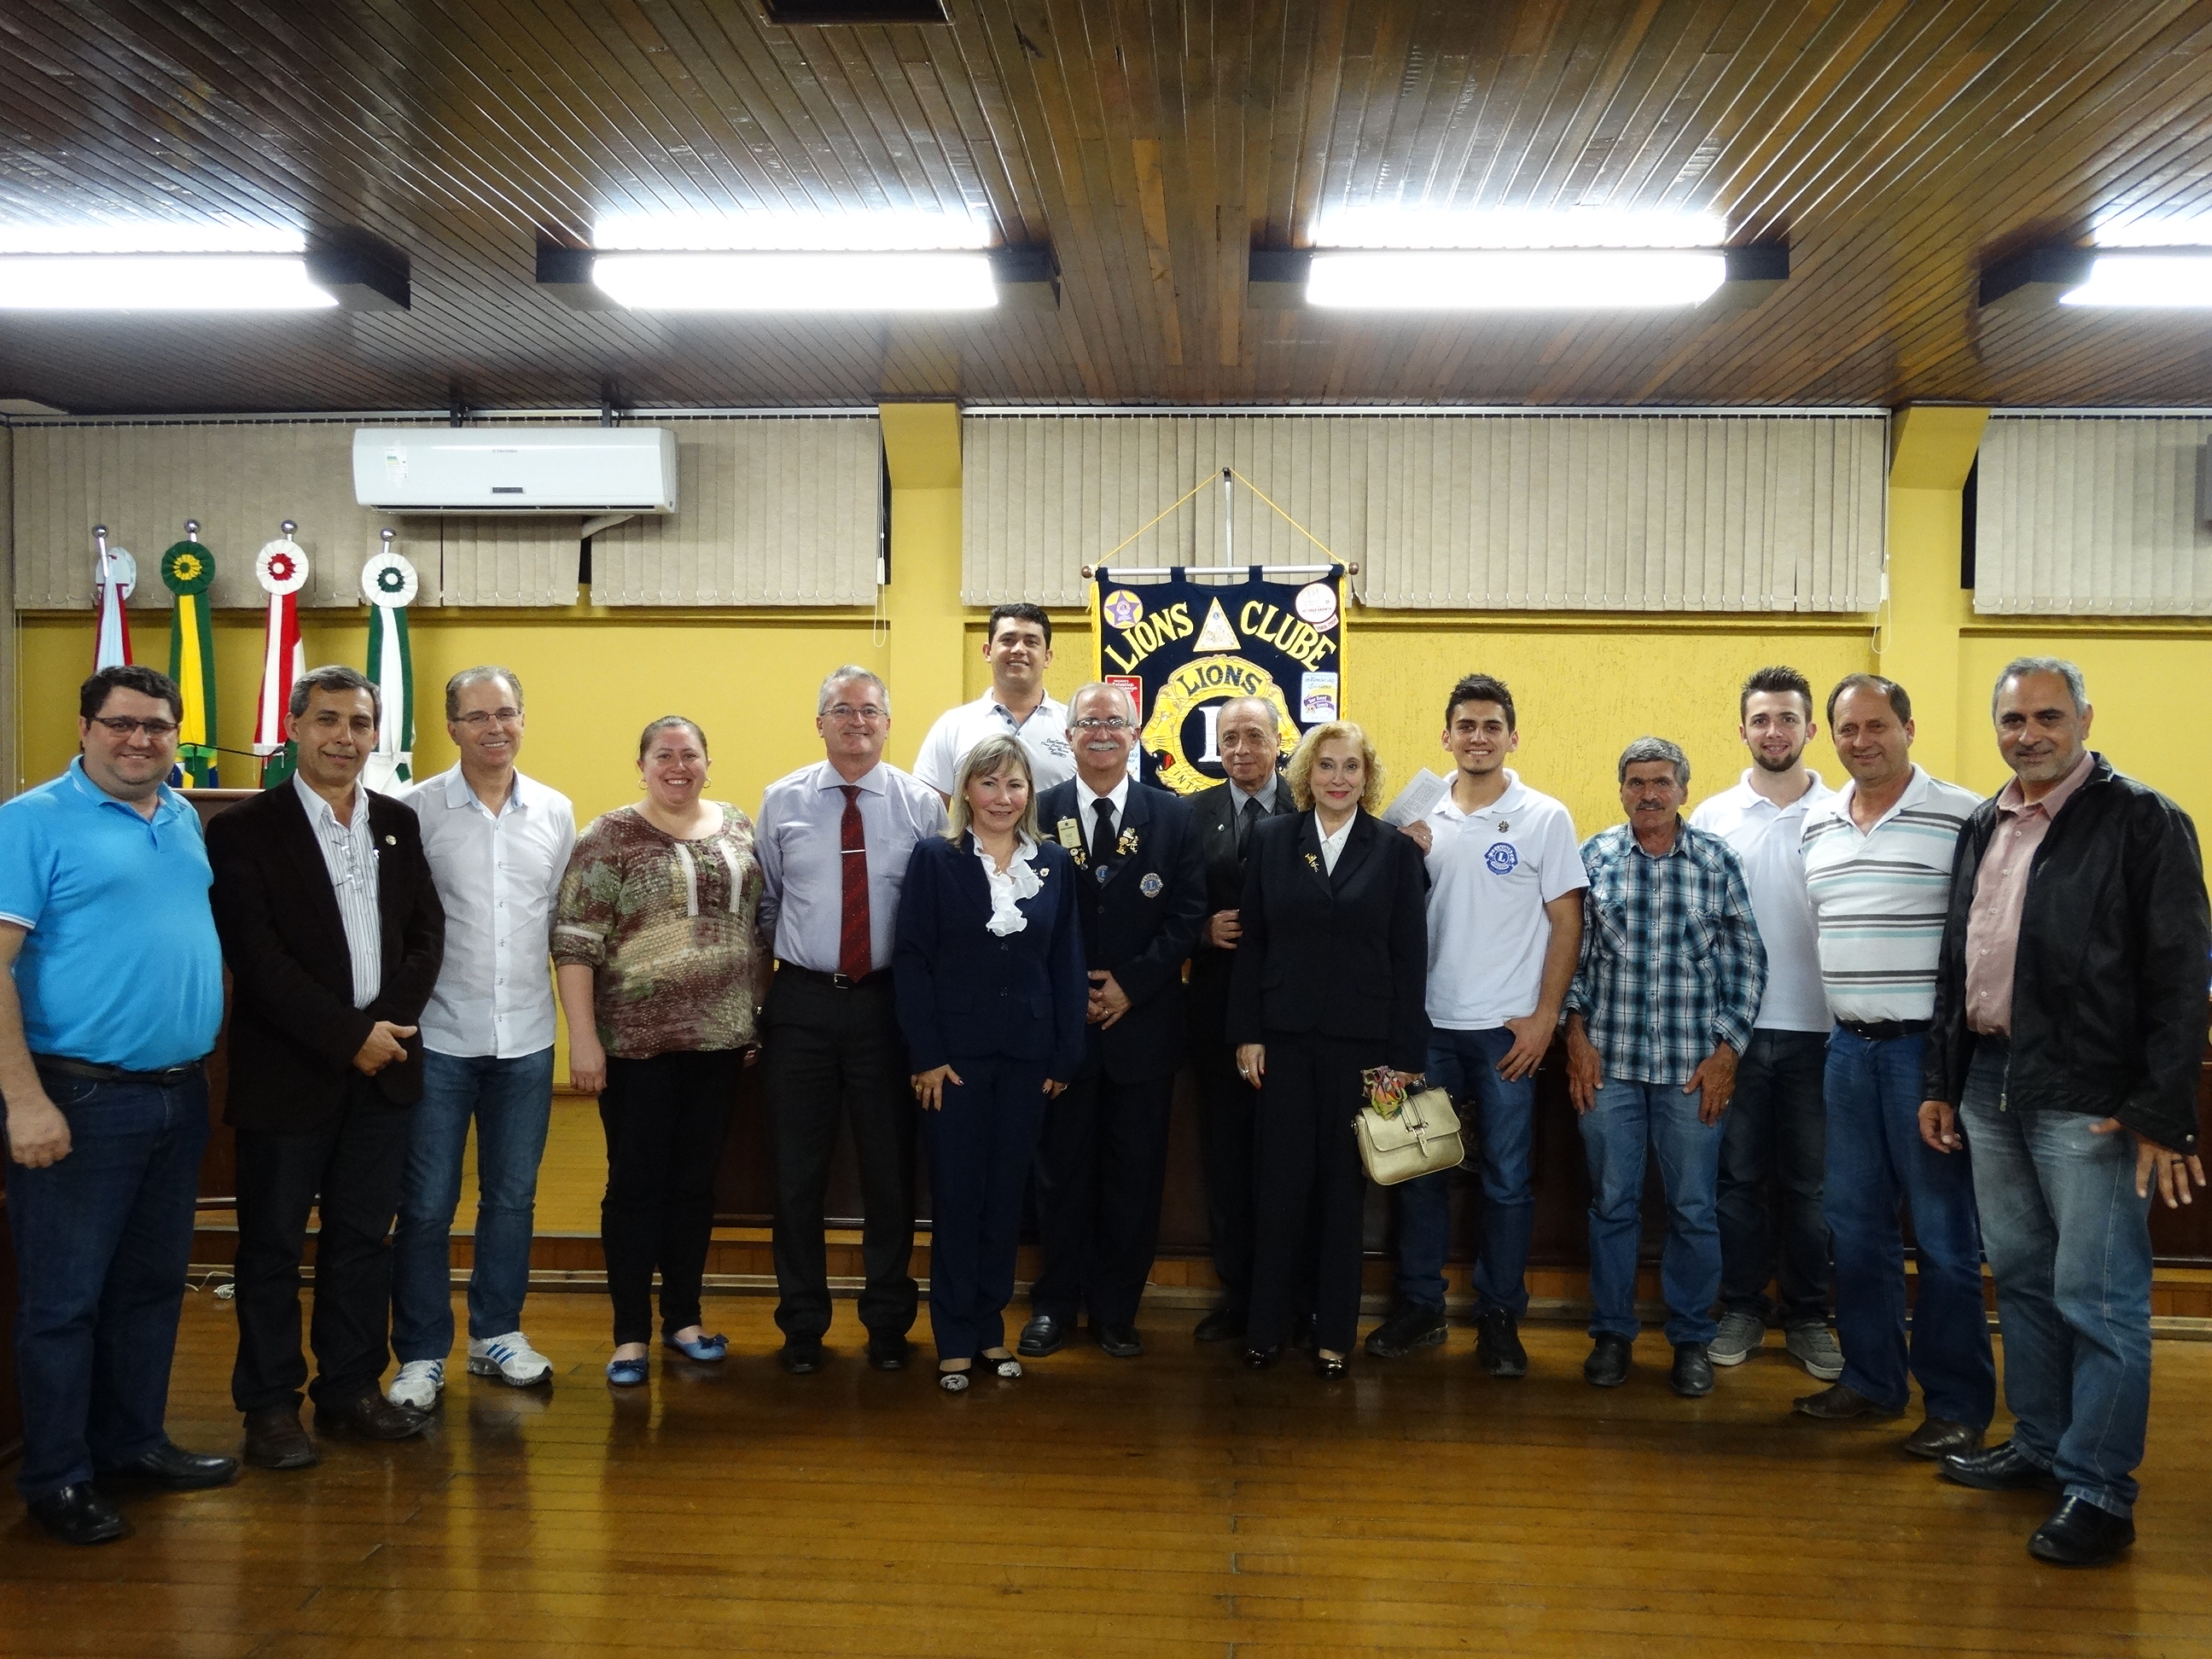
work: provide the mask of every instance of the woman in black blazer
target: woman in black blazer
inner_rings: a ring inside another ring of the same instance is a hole
[[[963,1392],[975,1361],[1005,1379],[1020,1376],[1023,1368],[1005,1345],[1003,1311],[1012,1295],[1023,1197],[1048,1099],[1064,1090],[1082,1056],[1088,988],[1072,860],[1060,847],[1038,839],[1029,757],[1011,735],[980,742],[961,763],[945,837],[915,845],[900,896],[893,965],[896,1007],[908,1050],[933,1188],[930,1309],[942,1388]]]
[[[1412,1084],[1425,1066],[1426,876],[1421,848],[1373,817],[1382,782],[1371,745],[1359,726],[1334,721],[1309,730],[1286,769],[1297,813],[1261,821],[1255,829],[1239,915],[1243,933],[1233,961],[1228,1025],[1241,1074],[1262,1093],[1255,1121],[1255,1253],[1246,1363],[1256,1369],[1273,1364],[1290,1332],[1295,1306],[1310,1299],[1316,1316],[1316,1371],[1340,1377],[1355,1337],[1360,1290],[1364,1179],[1352,1122],[1365,1100],[1362,1072],[1387,1065]]]

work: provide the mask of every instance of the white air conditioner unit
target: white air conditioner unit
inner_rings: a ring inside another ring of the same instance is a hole
[[[354,434],[353,468],[356,499],[362,505],[387,512],[423,514],[669,514],[677,510],[678,450],[672,429],[654,428],[358,428]]]

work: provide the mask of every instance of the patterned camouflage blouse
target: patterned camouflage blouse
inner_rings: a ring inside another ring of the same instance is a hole
[[[610,1056],[641,1060],[668,1052],[738,1050],[755,1043],[757,977],[768,961],[756,928],[763,883],[750,820],[735,806],[722,805],[721,829],[696,840],[681,841],[656,828],[635,808],[623,808],[599,817],[578,840],[560,890],[550,946],[556,964],[580,963],[593,969],[597,1033]]]

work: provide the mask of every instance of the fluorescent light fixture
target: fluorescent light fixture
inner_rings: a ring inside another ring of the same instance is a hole
[[[1652,248],[1708,249],[1724,242],[1728,228],[1720,216],[1702,212],[1608,208],[1443,210],[1393,204],[1370,204],[1340,208],[1325,213],[1316,221],[1311,240],[1318,248],[1470,250],[1490,249]]]
[[[990,258],[978,252],[598,252],[592,261],[592,283],[623,306],[641,310],[888,312],[891,311],[985,309],[998,303]]]
[[[2157,252],[2142,252],[2092,258],[2086,282],[2058,295],[2061,305],[2158,308],[2200,308],[2212,307],[2212,249],[2168,249]]]
[[[614,213],[597,220],[590,240],[600,251],[677,252],[885,252],[980,249],[991,240],[990,226],[968,216],[908,209],[820,213],[761,209],[715,212],[693,210]]]
[[[1695,306],[1711,296],[1727,277],[1727,258],[1718,250],[1550,249],[1501,251],[1315,251],[1305,294],[1308,304],[1323,307],[1420,310],[1658,308]]]
[[[306,239],[300,230],[287,228],[226,222],[202,222],[141,221],[59,225],[28,222],[0,223],[0,254],[89,254],[174,253],[300,254],[305,251]]]
[[[2212,216],[2185,215],[2166,217],[2150,217],[2100,224],[2093,231],[2090,240],[2098,248],[2153,248],[2175,252],[2191,247],[2203,247],[2212,252]]]
[[[247,311],[335,307],[338,299],[308,279],[305,258],[264,254],[198,253],[151,254],[123,252],[64,254],[0,253],[0,309],[61,311]]]

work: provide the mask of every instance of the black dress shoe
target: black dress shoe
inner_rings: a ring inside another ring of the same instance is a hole
[[[1225,1307],[1210,1311],[1194,1330],[1194,1340],[1202,1342],[1216,1342],[1243,1338],[1247,1328],[1245,1316]]]
[[[63,1542],[74,1545],[92,1545],[112,1540],[125,1535],[130,1530],[121,1514],[88,1481],[67,1486],[27,1503],[30,1514],[49,1534]]]
[[[818,1371],[823,1364],[823,1346],[819,1338],[794,1337],[787,1337],[778,1355],[783,1369],[793,1375],[807,1375]]]
[[[1344,1356],[1333,1356],[1316,1352],[1312,1363],[1316,1375],[1324,1380],[1340,1380],[1347,1373],[1347,1361]]]
[[[879,1370],[892,1371],[902,1370],[908,1363],[910,1349],[908,1339],[902,1333],[878,1332],[871,1334],[867,1342],[866,1357],[870,1366]]]
[[[1793,1412],[1821,1420],[1841,1420],[1863,1416],[1877,1419],[1889,1419],[1902,1415],[1902,1408],[1886,1407],[1848,1385],[1839,1382],[1815,1394],[1793,1399]]]
[[[102,1482],[135,1482],[174,1491],[207,1490],[228,1485],[238,1476],[239,1462],[230,1457],[191,1453],[167,1440],[130,1463],[99,1471],[97,1479]]]
[[[296,1402],[258,1408],[245,1413],[243,1461],[257,1468],[273,1470],[287,1470],[311,1467],[319,1462],[319,1452],[301,1425]]]
[[[1901,1449],[1910,1456],[1936,1462],[1954,1455],[1970,1455],[1979,1449],[1982,1442],[1983,1430],[1930,1415],[1901,1443]]]
[[[428,1419],[425,1414],[392,1403],[378,1390],[373,1388],[335,1407],[318,1402],[314,1413],[314,1427],[324,1432],[343,1432],[359,1438],[382,1442],[397,1441],[421,1435]]]
[[[2030,1460],[2010,1439],[1986,1450],[1944,1456],[1937,1474],[1948,1481],[1980,1490],[1993,1491],[2038,1490],[2058,1492],[2063,1486],[2052,1472]]]
[[[1682,1343],[1675,1345],[1674,1359],[1669,1376],[1669,1386],[1678,1395],[1686,1398],[1699,1398],[1710,1394],[1714,1387],[1714,1374],[1705,1343]]]
[[[2131,1519],[2114,1515],[2079,1496],[2067,1496],[2029,1540],[2028,1552],[2038,1559],[2064,1565],[2090,1565],[2112,1559],[2132,1546],[2136,1534]]]
[[[1364,1346],[1370,1355],[1380,1358],[1396,1358],[1416,1349],[1443,1344],[1448,1336],[1448,1322],[1443,1308],[1411,1302],[1403,1304],[1368,1336]]]
[[[1494,1309],[1478,1316],[1476,1322],[1477,1336],[1476,1358],[1478,1367],[1487,1376],[1502,1378],[1525,1377],[1529,1365],[1525,1348],[1517,1334],[1517,1321],[1509,1310]]]
[[[1607,1334],[1597,1337],[1583,1367],[1585,1381],[1592,1386],[1601,1388],[1615,1388],[1626,1382],[1629,1371],[1632,1344],[1628,1339],[1617,1334]]]
[[[1249,1347],[1244,1350],[1242,1358],[1246,1368],[1255,1370],[1261,1370],[1273,1367],[1281,1355],[1281,1347],[1278,1346],[1263,1348]]]
[[[1066,1341],[1066,1328],[1061,1321],[1050,1315],[1037,1314],[1022,1328],[1016,1351],[1024,1358],[1044,1358],[1058,1352]]]
[[[1110,1357],[1117,1358],[1133,1358],[1142,1355],[1143,1346],[1136,1328],[1131,1324],[1106,1324],[1092,1326],[1093,1334],[1102,1350]]]

